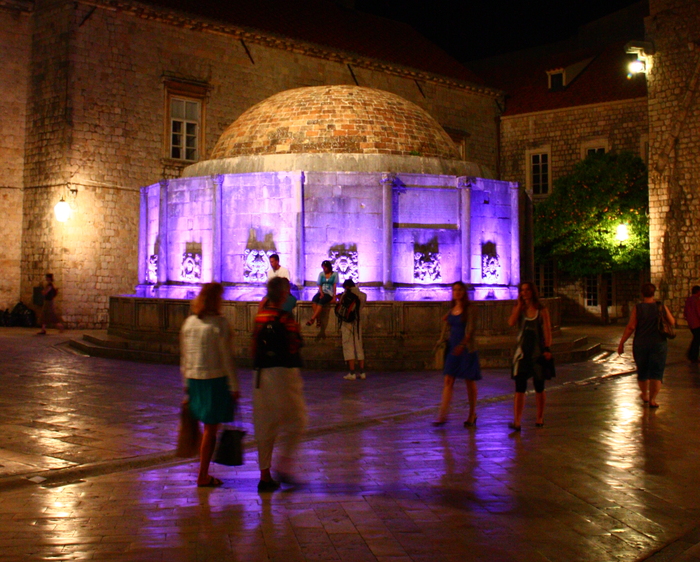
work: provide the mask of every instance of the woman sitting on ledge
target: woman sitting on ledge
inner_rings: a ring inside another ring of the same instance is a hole
[[[324,305],[328,304],[335,300],[336,296],[336,288],[338,280],[338,275],[334,272],[330,261],[324,260],[322,264],[323,271],[319,274],[317,283],[319,289],[312,299],[313,316],[307,321],[306,325],[311,326],[316,322],[320,327],[320,321],[319,317]]]

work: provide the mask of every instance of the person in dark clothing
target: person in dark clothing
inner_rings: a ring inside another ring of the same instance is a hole
[[[699,363],[700,343],[700,286],[696,285],[691,288],[691,295],[686,300],[684,308],[684,315],[693,336],[690,346],[687,352],[688,359],[693,363]]]
[[[508,320],[509,327],[519,325],[520,329],[516,351],[513,360],[512,378],[515,382],[514,409],[514,419],[508,426],[516,431],[521,431],[521,417],[523,412],[528,379],[532,378],[536,394],[536,427],[543,427],[544,423],[545,391],[545,380],[553,376],[553,370],[546,368],[547,362],[551,362],[552,356],[550,349],[552,338],[551,320],[548,310],[540,303],[536,287],[533,283],[524,282],[520,285],[518,301]]]
[[[656,399],[662,384],[668,345],[666,339],[659,331],[659,314],[665,314],[667,320],[671,325],[675,325],[675,320],[668,308],[663,304],[656,301],[654,297],[656,288],[653,283],[647,283],[642,286],[642,303],[637,304],[632,312],[630,320],[619,343],[618,354],[624,353],[624,344],[634,332],[633,351],[634,360],[637,366],[639,387],[641,392],[640,396],[644,404],[648,403],[650,407],[655,408],[659,406]]]

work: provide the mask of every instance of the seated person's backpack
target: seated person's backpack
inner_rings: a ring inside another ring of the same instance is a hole
[[[350,290],[346,290],[340,297],[335,309],[335,313],[340,323],[345,322],[351,323],[357,321],[359,318],[360,298]]]

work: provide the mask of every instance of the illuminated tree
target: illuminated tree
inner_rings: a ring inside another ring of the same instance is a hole
[[[537,261],[554,260],[559,270],[577,277],[626,270],[640,270],[649,267],[648,190],[646,166],[640,158],[629,153],[593,154],[576,165],[571,173],[556,180],[552,194],[544,201],[536,204],[534,215],[535,255]],[[600,290],[601,319],[607,324],[608,286],[603,275]],[[627,233],[626,240],[622,235],[625,229]]]

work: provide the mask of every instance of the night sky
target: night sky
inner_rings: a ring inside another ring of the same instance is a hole
[[[594,20],[637,2],[639,0],[589,0],[585,1],[549,0],[528,1],[524,0],[356,0],[357,9],[392,19],[406,22],[460,61],[467,61],[562,40],[574,35],[578,26]]]

